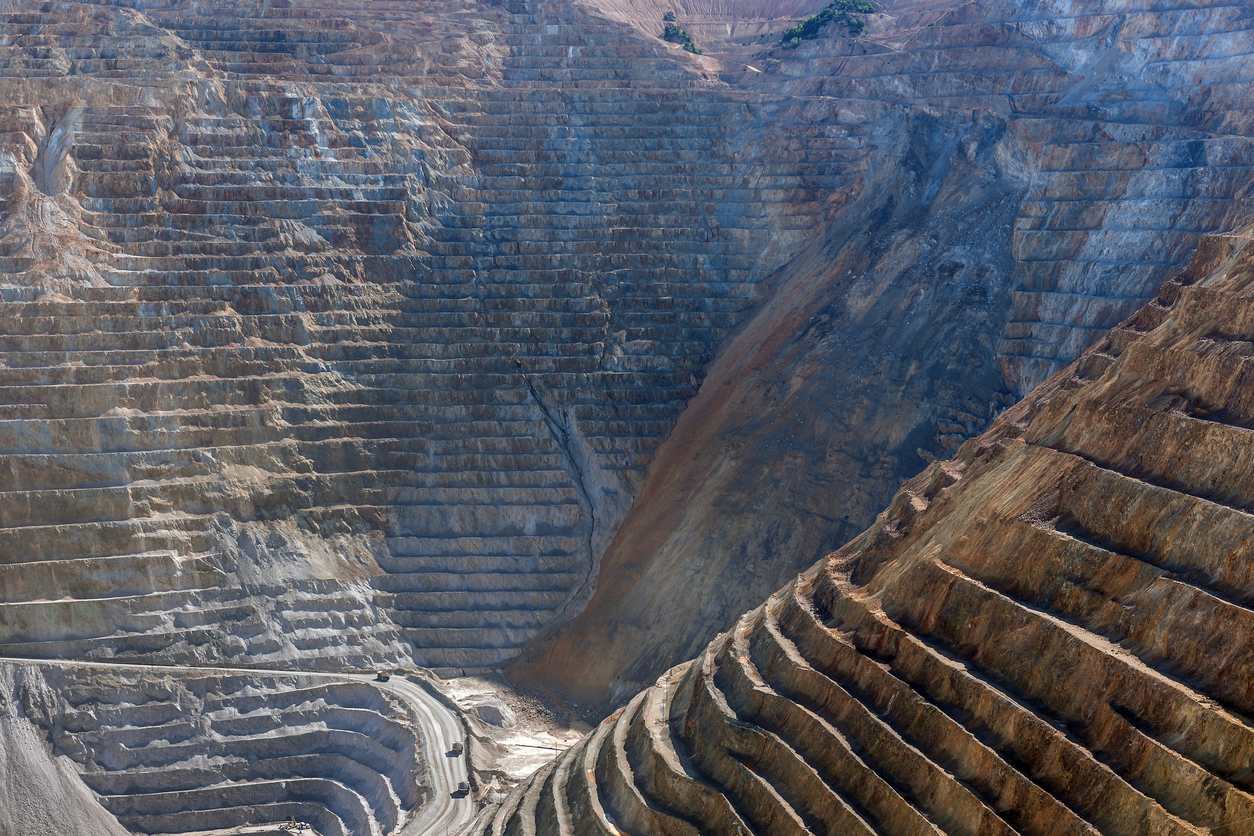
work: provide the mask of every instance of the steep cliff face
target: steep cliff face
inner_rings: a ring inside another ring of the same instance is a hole
[[[1145,2],[1095,4],[975,3],[883,4],[859,40],[829,36],[766,53],[733,40],[719,46],[726,81],[789,101],[787,117],[843,132],[867,152],[867,163],[843,195],[837,217],[820,238],[766,283],[770,296],[730,339],[655,461],[644,489],[604,557],[600,591],[584,614],[559,635],[531,646],[513,667],[514,676],[608,709],[690,655],[741,611],[866,526],[902,482],[988,425],[991,418],[1144,303],[1164,279],[1185,262],[1203,231],[1231,229],[1248,216],[1251,146],[1244,55],[1254,35],[1244,6],[1218,3],[1178,11]]]
[[[868,531],[791,582],[714,641],[698,658],[669,672],[498,807],[484,813],[470,833],[517,825],[542,832],[565,819],[595,833],[857,833],[1190,834],[1249,831],[1254,815],[1254,784],[1249,775],[1251,688],[1251,494],[1247,476],[1254,460],[1249,368],[1254,329],[1254,239],[1244,234],[1205,238],[1192,265],[1144,308],[944,462],[934,464],[908,483]]]
[[[659,665],[694,655],[757,594],[760,601],[778,587],[783,573],[795,572],[854,537],[908,472],[917,471],[933,447],[938,425],[960,440],[983,425],[1005,401],[995,335],[1009,321],[1013,276],[1010,230],[1025,189],[1018,180],[998,170],[999,124],[979,119],[964,127],[967,150],[920,167],[902,166],[847,211],[862,221],[843,238],[812,244],[775,277],[772,299],[732,339],[658,453],[651,476],[602,562],[601,582],[587,609],[552,643],[524,652],[512,672],[532,685],[558,687],[583,701],[616,700],[655,679]],[[928,165],[944,165],[934,201],[896,199]]]
[[[338,666],[415,661],[452,671],[496,666],[603,594],[576,631],[587,646],[532,649],[537,671],[564,670],[595,698],[648,681],[789,574],[860,529],[903,479],[980,428],[1009,400],[1142,300],[1205,230],[1231,226],[1245,188],[1244,86],[1215,62],[1248,46],[1241,10],[1219,4],[1184,14],[1125,5],[1064,9],[1026,5],[885,4],[861,40],[829,36],[762,56],[732,25],[770,15],[752,2],[676,8],[732,26],[695,57],[629,23],[658,11],[648,5],[291,3],[222,8],[159,1],[140,5],[11,3],[5,24],[1,235],[5,329],[0,385],[5,547],[0,644],[8,654]],[[716,380],[682,424],[674,423],[709,371]],[[777,499],[759,508],[755,484]]]
[[[247,6],[156,2],[15,6],[4,19],[1,269],[0,466],[9,478],[0,501],[6,564],[0,568],[0,651],[11,654],[342,667],[414,661],[454,671],[500,664],[548,623],[576,614],[596,584],[599,558],[642,483],[644,470],[719,344],[756,296],[756,283],[829,219],[828,197],[856,164],[839,152],[849,141],[777,120],[768,97],[729,90],[697,58],[673,54],[664,43],[567,4],[260,3]],[[740,140],[805,148],[806,166],[744,158]]]
[[[707,49],[696,56],[658,38],[664,7],[650,2],[320,0],[79,2],[5,1],[0,7],[0,561],[0,656],[324,671],[418,663],[449,673],[496,668],[528,650],[513,674],[593,700],[618,700],[686,657],[786,579],[865,527],[903,481],[959,444],[1146,300],[1207,232],[1232,228],[1244,216],[1252,163],[1245,55],[1254,53],[1248,10],[1241,3],[884,2],[857,40],[833,31],[791,49],[771,49],[772,34],[823,3],[683,2],[672,9]],[[299,814],[327,833],[380,834],[413,814],[424,794],[395,782],[419,767],[389,704],[356,705],[352,688],[291,707],[249,701],[309,685],[309,681],[163,672],[159,686],[118,667],[118,704],[96,690],[101,668],[12,675],[39,694],[5,730],[7,753],[35,727],[52,748],[14,768],[82,778],[125,828],[173,833]],[[317,724],[357,723],[344,746],[374,752],[367,764],[266,747],[265,713],[280,715],[288,742],[318,741]],[[674,716],[709,718],[691,673]],[[219,747],[227,738],[259,756],[243,763]]]

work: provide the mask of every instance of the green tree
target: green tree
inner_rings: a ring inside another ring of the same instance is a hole
[[[665,23],[663,34],[663,39],[670,42],[682,44],[684,50],[694,54],[703,54],[703,49],[696,45],[689,33],[674,22],[676,18],[673,12],[667,12],[663,19]]]
[[[874,12],[876,8],[867,0],[834,0],[822,10],[784,31],[780,43],[789,47],[795,47],[800,41],[817,38],[821,29],[828,23],[835,23],[846,28],[851,35],[856,36],[866,30],[866,19],[860,15]]]

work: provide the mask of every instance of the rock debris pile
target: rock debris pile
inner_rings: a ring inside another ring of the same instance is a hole
[[[323,835],[379,836],[455,809],[431,790],[454,771],[424,759],[417,704],[342,673],[427,666],[443,677],[500,672],[583,705],[628,706],[477,821],[478,832],[1196,833],[1250,817],[1246,704],[1246,359],[1247,218],[1254,150],[1249,68],[1254,20],[1242,1],[886,0],[785,49],[777,35],[823,8],[820,2],[609,0],[2,0],[0,31],[0,658],[0,755],[0,779],[42,776],[0,815],[0,830],[46,830],[48,797],[63,797],[74,833],[192,833],[301,819]],[[705,54],[661,39],[671,11]],[[480,704],[480,716],[517,737],[505,702]],[[796,572],[857,539],[735,623]],[[990,429],[995,415],[1066,366]]]
[[[870,529],[743,617],[695,660],[670,671],[497,807],[485,811],[468,832],[867,834],[1199,834],[1250,831],[1254,807],[1249,761],[1254,745],[1250,637],[1254,629],[1254,515],[1248,474],[1254,465],[1254,409],[1248,385],[1254,333],[1254,237],[1242,234],[1206,238],[1193,264],[1145,307],[957,453],[909,482]]]

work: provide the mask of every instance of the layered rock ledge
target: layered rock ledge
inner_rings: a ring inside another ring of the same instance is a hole
[[[5,2],[0,10],[0,655],[22,657],[343,671],[416,662],[451,672],[497,668],[531,645],[518,669],[597,699],[635,692],[816,558],[856,534],[922,463],[950,456],[1020,394],[1055,372],[1154,294],[1207,234],[1244,221],[1252,169],[1249,68],[1254,32],[1245,2],[883,2],[864,37],[826,36],[791,50],[771,50],[760,29],[812,10],[801,2],[679,3],[709,50],[697,57],[656,38],[661,4],[363,0]],[[1238,342],[1198,338],[1197,367],[1145,403],[1159,430],[1094,429],[1121,409],[1132,417],[1158,347],[1125,327],[1075,369],[1075,419],[1031,408],[923,479],[851,556],[795,586],[796,604],[882,669],[881,642],[858,607],[916,639],[1025,712],[987,721],[1055,732],[1114,776],[1090,808],[976,725],[972,735],[1041,791],[1021,796],[1050,826],[1071,827],[1046,796],[1099,830],[1136,820],[1150,833],[1242,804],[1241,777],[1142,702],[1098,714],[999,672],[1019,669],[932,612],[978,612],[988,625],[1057,626],[1080,667],[1122,659],[1240,714],[1240,703],[1200,663],[1231,651],[1187,642],[1192,606],[1241,625],[1242,578],[1193,576],[1187,547],[1167,546],[1164,581],[1138,566],[1150,548],[1090,498],[1136,489],[1218,506],[1206,527],[1240,534],[1239,417],[1227,421],[1224,392],[1174,412],[1162,404],[1243,356]],[[597,771],[640,717],[674,717],[675,777],[638,789],[643,802],[717,830],[755,819],[843,827],[811,799],[835,767],[790,758],[763,694],[739,691],[738,665],[792,704],[805,700],[761,635],[797,628],[779,597],[672,682],[521,792],[522,810],[556,786],[579,822],[634,821],[626,776],[604,803],[570,758]],[[197,759],[253,696],[225,682],[220,703],[187,697],[133,716],[70,675],[49,686],[50,729],[72,694],[108,722],[55,737],[127,827],[195,831],[258,800],[275,816],[302,809],[333,833],[390,828],[418,798],[393,787],[404,745],[360,768],[284,755],[260,773],[227,758],[165,796],[138,756]],[[829,784],[854,816],[890,832],[949,809],[1018,829],[1007,802],[963,776],[946,800],[915,799],[910,769],[950,768],[918,741],[899,772],[867,759],[855,786]],[[909,520],[974,497],[998,472],[1015,485],[967,538]],[[1161,456],[1201,426],[1228,472],[1205,473]],[[782,658],[838,675],[799,634],[781,635]],[[1211,813],[1189,800],[1186,762],[1217,776]],[[1013,575],[988,557],[1009,542],[1044,561]],[[271,707],[300,729],[345,717],[331,700],[312,714]],[[774,777],[757,782],[731,763],[757,744]],[[955,556],[939,563],[908,544],[926,528]],[[1106,363],[1119,374],[1127,391],[1094,389]],[[1158,681],[1123,678],[1117,688],[1154,697]],[[701,743],[700,729],[726,720],[726,742]],[[860,706],[877,704],[849,673],[844,688]],[[533,644],[586,608],[555,646]],[[194,671],[168,688],[207,688]],[[957,724],[976,722],[933,694]],[[254,789],[205,790],[228,777]],[[1116,715],[1164,751],[1127,736]],[[945,594],[918,604],[919,583]]]
[[[433,789],[417,723],[405,704],[367,683],[331,676],[239,671],[192,671],[128,666],[0,663],[0,771],[10,779],[0,820],[14,834],[42,832],[48,826],[64,832],[99,834],[213,832],[278,823],[293,818],[311,825],[321,836],[378,836],[399,831],[431,797]]]
[[[719,344],[755,298],[756,283],[830,213],[824,198],[853,165],[846,136],[801,130],[801,161],[745,159],[737,140],[785,135],[757,94],[737,94],[658,40],[566,3],[307,2],[7,4],[0,18],[0,411],[0,652],[10,655],[345,668],[413,661],[451,671],[496,666],[547,625],[579,611],[596,582],[599,557],[642,481],[645,469]]]
[[[730,37],[718,47],[727,83],[786,101],[781,117],[846,134],[867,160],[830,199],[843,202],[833,221],[767,281],[770,293],[725,344],[662,446],[631,511],[604,556],[598,590],[585,612],[555,637],[533,640],[511,671],[530,685],[552,685],[584,705],[615,706],[688,657],[790,578],[862,531],[905,481],[986,429],[994,416],[1062,367],[1152,298],[1160,285],[1186,265],[1202,234],[1234,229],[1249,218],[1252,106],[1246,56],[1254,47],[1249,8],[1242,3],[1073,2],[888,2],[868,17],[868,31],[854,40],[831,33],[795,47],[764,51],[761,42]],[[732,6],[691,4],[692,20]],[[603,0],[612,15],[624,4]]]
[[[711,643],[698,658],[665,674],[575,747],[476,820],[467,833],[1049,834],[1246,834],[1254,824],[1253,658],[1254,543],[1254,401],[1247,383],[1254,354],[1254,238],[1241,234],[1205,238],[1192,264],[1142,309],[999,419],[992,429],[908,483],[868,531],[797,578]]]

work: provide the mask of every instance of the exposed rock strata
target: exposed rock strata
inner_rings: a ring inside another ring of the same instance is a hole
[[[1145,268],[1134,282],[1095,267],[1048,298],[1075,301],[1079,326],[1052,319],[1037,356],[1064,360],[1151,287],[1201,230],[1228,225],[1244,167],[1240,99],[1230,82],[1177,84],[1215,54],[1240,54],[1247,30],[1222,4],[1203,15],[1162,15],[1121,7],[1122,29],[1103,7],[1054,28],[1040,9],[885,6],[860,54],[841,39],[814,41],[757,74],[735,63],[737,40],[722,41],[726,59],[687,56],[597,11],[565,4],[264,4],[246,9],[163,3],[15,7],[4,20],[4,250],[6,333],[0,383],[7,553],[39,558],[6,571],[5,652],[245,663],[309,658],[319,666],[387,664],[406,657],[450,669],[499,665],[541,630],[576,614],[595,590],[601,556],[645,480],[646,469],[720,344],[760,298],[810,283],[803,305],[820,312],[838,295],[820,270],[759,281],[810,241],[837,262],[875,238],[867,200],[888,197],[932,211],[989,211],[1016,187],[1027,190],[1011,253],[959,261],[993,301],[970,334],[989,369],[1011,350],[988,348],[1018,305],[1045,311],[1033,264],[1078,264],[1076,223]],[[937,455],[986,422],[1003,392],[992,371],[952,388],[934,414],[910,410],[927,393],[909,379],[909,350],[880,368],[903,379],[889,441],[842,451],[826,473],[776,474],[790,492],[832,479],[851,484],[849,495],[816,514],[783,507],[779,526],[798,525],[807,559],[833,544],[815,520],[846,519],[851,533],[925,455]],[[737,546],[763,566],[754,596],[796,567],[768,557],[792,546],[744,541],[743,512],[709,547]],[[840,387],[866,370],[842,351],[843,372],[800,387],[799,397],[859,416]],[[936,201],[951,161],[967,158],[998,187]],[[683,655],[679,633],[714,629],[745,602],[730,594],[702,621],[677,608],[670,655]],[[845,321],[835,316],[803,351],[823,363]],[[952,351],[956,332],[942,328],[908,345],[910,351]],[[1166,215],[1145,226],[1108,219],[1145,208],[1148,194]],[[294,639],[265,631],[280,593]],[[880,268],[899,287],[916,278],[891,267],[899,249]],[[1016,360],[1005,366],[1013,385],[1033,378]],[[716,500],[682,497],[692,517]],[[734,477],[715,496],[750,495]],[[1110,91],[1132,77],[1136,96],[1123,100]],[[779,368],[757,385],[772,389],[791,373]],[[993,225],[1008,236],[1015,225],[1008,210]],[[784,464],[810,451],[785,445]],[[897,216],[901,230],[928,228]],[[48,578],[55,597],[34,594]]]
[[[403,706],[368,684],[295,675],[192,673],[117,667],[62,667],[4,664],[0,666],[3,682],[5,746],[0,749],[0,769],[14,780],[0,809],[0,826],[15,834],[54,832],[97,834],[199,832],[296,819],[311,824],[323,836],[380,836],[400,828],[430,793],[415,723]]]
[[[0,805],[0,833],[13,834],[61,833],[70,836],[124,836],[128,831],[100,805],[98,800],[82,780],[75,765],[67,755],[57,752],[47,739],[47,731],[37,725],[28,715],[22,697],[27,694],[33,671],[27,668],[0,666],[0,786],[3,790],[4,803]]]
[[[1174,11],[1137,3],[886,3],[863,41],[827,38],[766,56],[740,41],[800,5],[683,4],[711,54],[693,57],[654,38],[659,7],[620,3],[310,0],[53,3],[7,0],[0,16],[0,614],[0,653],[23,656],[343,669],[416,661],[448,670],[494,667],[604,593],[571,632],[590,644],[542,657],[547,677],[602,699],[615,684],[629,691],[690,651],[768,589],[866,523],[904,477],[983,427],[1009,396],[1043,378],[1145,299],[1206,231],[1230,227],[1245,209],[1249,167],[1246,9],[1221,1]],[[129,827],[197,828],[217,812],[184,816],[142,789],[102,792]],[[327,789],[325,827],[356,832],[386,825],[350,796]],[[275,810],[295,802],[264,775],[259,786],[221,794],[230,804],[270,792]],[[798,432],[786,410],[817,427]],[[178,704],[200,722],[203,704]]]
[[[558,686],[579,701],[619,700],[656,678],[658,665],[699,653],[713,631],[732,622],[756,592],[759,601],[777,588],[786,567],[798,571],[855,536],[883,503],[882,498],[930,445],[939,423],[959,439],[978,429],[1010,399],[1007,394],[987,404],[972,395],[972,390],[1001,391],[994,332],[1007,321],[1014,282],[1009,230],[1023,194],[1023,185],[993,162],[1000,146],[988,123],[977,120],[966,127],[971,149],[942,160],[945,169],[934,203],[893,199],[918,168],[898,168],[892,187],[879,188],[849,210],[864,220],[847,238],[808,247],[781,272],[777,292],[731,341],[659,451],[654,473],[604,560],[601,582],[589,606],[552,645],[523,653],[513,672],[533,686]]]
[[[664,30],[664,16],[669,12],[676,15],[676,20],[701,44],[740,43],[744,42],[763,43],[779,39],[779,33],[823,6],[811,0],[584,0],[588,5],[596,8],[611,18],[628,23],[655,37],[662,37]]]
[[[297,660],[315,667],[372,666],[408,658],[448,669],[497,665],[551,621],[575,614],[593,591],[600,556],[642,482],[644,469],[718,346],[755,297],[755,283],[827,220],[826,198],[851,168],[842,137],[800,131],[807,164],[746,159],[732,138],[789,136],[761,94],[736,95],[654,39],[567,4],[285,3],[214,7],[177,3],[24,5],[1,20],[4,132],[0,420],[4,566],[0,645],[7,654],[265,664]]]
[[[700,648],[736,616],[869,523],[902,482],[986,427],[995,414],[1138,308],[1188,257],[1202,232],[1234,228],[1248,216],[1251,150],[1246,55],[1254,46],[1247,7],[1213,2],[1183,10],[1150,3],[879,3],[867,35],[856,41],[830,36],[765,55],[732,41],[721,46],[726,80],[739,87],[793,97],[787,116],[846,133],[868,159],[832,227],[768,282],[772,295],[730,340],[659,454],[645,488],[604,558],[600,594],[562,636],[527,650],[512,675],[609,708]]]
[[[1248,474],[1254,460],[1254,413],[1246,380],[1254,335],[1254,239],[1244,234],[1206,238],[1193,263],[1147,306],[997,421],[991,430],[909,482],[870,529],[748,613],[692,662],[668,672],[582,742],[477,820],[470,832],[707,833],[1187,834],[1251,831],[1254,795],[1249,767],[1254,735],[1245,719],[1254,705],[1248,644],[1254,622],[1249,546],[1254,529]]]

